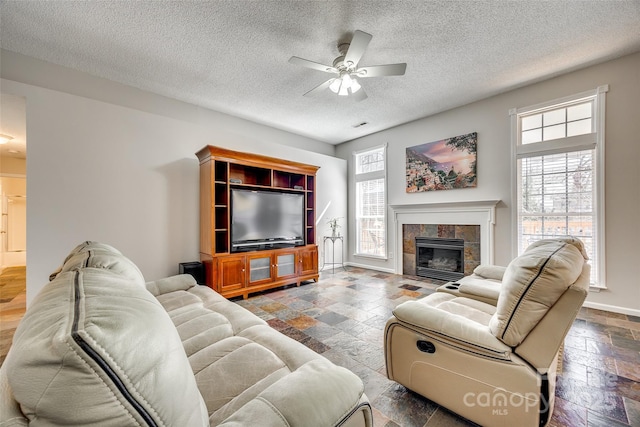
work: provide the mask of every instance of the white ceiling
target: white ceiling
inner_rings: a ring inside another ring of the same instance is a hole
[[[302,1],[0,1],[0,47],[142,89],[334,144],[340,143],[576,69],[640,51],[640,0],[551,1]],[[407,75],[360,80],[369,97],[357,103],[328,92],[317,98],[302,97],[304,93],[328,79],[331,75],[287,63],[292,55],[329,65],[338,54],[337,43],[348,40],[356,28],[374,36],[359,65],[363,66],[407,62]],[[364,121],[368,125],[353,128]]]
[[[0,134],[11,136],[13,139],[6,143],[0,145],[0,158],[7,157],[26,159],[26,102],[24,98],[8,94],[3,94],[0,97]]]

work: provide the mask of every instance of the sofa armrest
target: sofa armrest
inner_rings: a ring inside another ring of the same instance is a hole
[[[8,368],[4,363],[0,368],[0,427],[28,426],[28,420],[21,411],[18,403],[15,399],[8,381],[6,371]]]
[[[270,386],[221,423],[220,426],[234,426],[249,425],[293,427],[319,427],[340,425],[344,421],[361,410],[363,405],[369,405],[366,399],[362,399],[364,388],[361,380],[353,373],[326,360],[318,359],[309,362]],[[371,426],[370,409],[365,412],[366,425]]]
[[[145,284],[147,290],[155,296],[181,290],[187,290],[195,286],[198,286],[196,280],[190,274],[181,274],[172,276],[154,281]]]
[[[398,321],[415,329],[434,334],[450,345],[476,353],[484,354],[490,357],[508,360],[512,352],[510,347],[498,340],[490,331],[488,326],[470,319],[461,314],[457,314],[429,305],[418,300],[404,302],[393,310],[393,314]],[[392,317],[387,324],[387,328],[394,322]],[[485,304],[480,301],[475,304]]]

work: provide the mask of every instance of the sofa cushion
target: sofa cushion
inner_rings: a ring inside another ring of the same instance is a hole
[[[3,366],[7,368],[8,383],[24,415],[35,425],[78,425],[111,426],[135,425],[154,426],[208,426],[208,415],[182,344],[169,316],[150,292],[139,284],[145,282],[136,266],[118,252],[105,247],[87,245],[69,256],[61,270],[41,291],[27,311],[16,331],[13,344]]]
[[[496,312],[489,323],[491,332],[506,344],[512,347],[518,346],[531,330],[564,293],[580,276],[586,257],[582,241],[571,238],[541,240],[530,245],[523,254],[516,258],[508,265],[504,275]]]
[[[356,375],[344,368],[338,367],[304,345],[270,327],[266,322],[244,308],[228,300],[206,286],[198,286],[191,277],[176,276],[147,284],[148,288],[168,312],[182,340],[197,381],[198,386],[207,406],[210,425],[311,426],[338,425],[348,414],[362,404],[364,393],[362,382]]]

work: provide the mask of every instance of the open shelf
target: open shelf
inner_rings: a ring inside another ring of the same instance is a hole
[[[215,243],[216,253],[229,253],[228,240],[228,233],[226,229],[224,230],[216,230],[215,235]]]
[[[299,190],[305,190],[305,175],[301,174],[274,170],[273,177],[273,186],[279,188]]]
[[[226,297],[247,296],[249,292],[255,292],[278,286],[309,280],[318,280],[317,251],[315,221],[315,177],[319,167],[211,146],[207,146],[197,153],[200,164],[200,257],[205,266],[207,285]],[[270,246],[268,250],[261,246],[241,252],[232,252],[231,235],[231,189],[265,190],[275,192],[300,194],[304,197],[303,218],[304,224],[303,237],[304,241],[301,246],[287,247]],[[263,262],[254,260],[267,258],[265,266],[257,265]]]
[[[229,184],[236,184],[271,187],[271,169],[249,166],[240,164],[230,163],[229,174]]]
[[[220,182],[225,183],[228,181],[228,163],[223,161],[215,161],[214,166],[214,179],[216,182]]]

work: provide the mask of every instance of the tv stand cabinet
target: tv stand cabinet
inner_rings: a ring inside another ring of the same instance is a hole
[[[246,299],[250,293],[291,284],[299,286],[301,282],[309,280],[318,281],[318,250],[315,235],[315,184],[318,167],[255,154],[244,153],[208,145],[196,153],[200,163],[200,258],[205,267],[206,284],[227,298],[241,296]],[[236,252],[232,252],[231,237],[231,188],[278,191],[304,194],[304,244],[300,246],[272,249]]]

